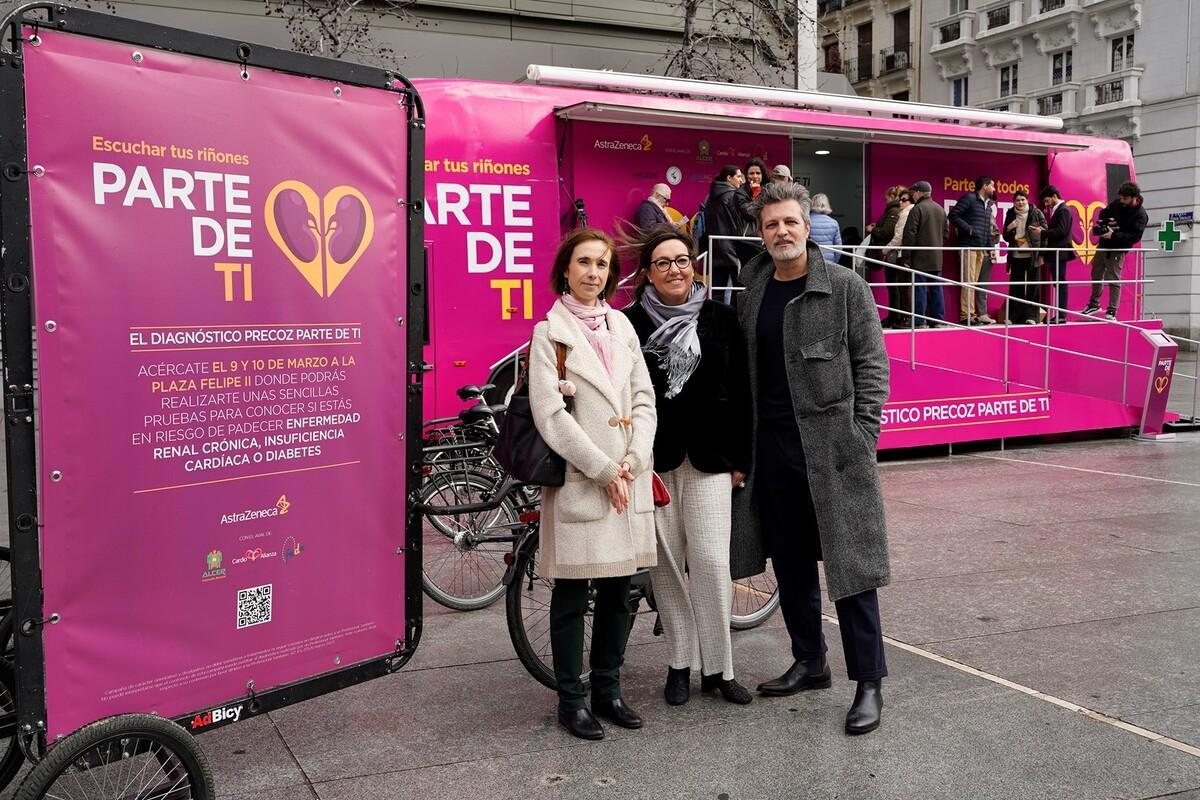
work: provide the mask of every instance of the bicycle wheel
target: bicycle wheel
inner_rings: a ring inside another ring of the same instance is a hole
[[[54,745],[23,781],[16,795],[16,800],[184,800],[212,800],[216,795],[206,757],[190,735],[178,725],[168,720],[148,714],[129,714],[95,722],[71,734]]]
[[[15,680],[11,665],[6,661],[0,659],[0,791],[8,786],[19,771],[24,759],[17,740],[16,693]]]
[[[558,688],[553,668],[550,638],[550,602],[554,581],[540,574],[538,568],[539,550],[536,537],[516,555],[513,581],[507,586],[506,601],[506,619],[511,641],[522,664],[536,680],[552,690]],[[590,662],[593,599],[589,596],[588,609],[584,618],[583,665]],[[585,689],[590,687],[590,669],[581,676]]]
[[[767,570],[758,575],[733,582],[733,602],[730,625],[733,630],[746,630],[759,626],[775,612],[779,605],[778,589],[773,570],[768,562]]]
[[[436,602],[452,609],[467,611],[488,607],[504,594],[503,578],[506,568],[504,556],[509,553],[520,526],[519,513],[510,498],[504,498],[499,507],[491,511],[452,515],[426,514],[423,521],[422,586],[427,595]],[[421,490],[420,502],[425,505],[448,509],[460,505],[483,502],[495,488],[495,482],[479,474],[458,472],[453,474],[434,475]]]

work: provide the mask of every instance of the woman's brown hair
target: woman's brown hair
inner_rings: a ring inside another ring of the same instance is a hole
[[[589,241],[599,241],[608,248],[609,254],[608,276],[602,295],[603,299],[608,300],[615,294],[619,282],[621,270],[617,248],[612,238],[602,231],[594,228],[580,228],[570,232],[561,240],[554,258],[550,281],[551,288],[557,294],[563,294],[569,291],[567,276],[570,263],[576,247]]]
[[[640,298],[649,282],[650,264],[653,253],[660,245],[668,241],[677,240],[685,245],[695,267],[697,253],[694,241],[690,235],[668,224],[662,224],[642,231],[623,232],[621,250],[625,253],[634,257],[637,264],[634,280],[635,291],[634,295],[635,301]]]

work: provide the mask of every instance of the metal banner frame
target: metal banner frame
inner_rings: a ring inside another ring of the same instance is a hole
[[[425,289],[423,272],[425,111],[417,90],[404,76],[386,70],[311,56],[220,37],[176,29],[40,1],[19,8],[0,23],[6,46],[0,50],[0,205],[0,310],[3,339],[3,387],[15,629],[19,740],[27,755],[35,759],[46,749],[46,704],[42,626],[53,621],[43,617],[34,371],[32,283],[36,278],[31,252],[29,170],[27,154],[23,29],[52,30],[262,69],[394,92],[405,110],[408,130],[406,207],[407,251],[406,317],[398,322],[406,328],[406,396],[405,469],[410,481],[420,480],[422,397],[422,339]],[[421,553],[421,519],[406,496],[404,500],[404,622],[393,652],[363,663],[317,675],[260,693],[228,700],[245,706],[240,718],[259,714],[394,672],[408,662],[418,645],[422,628]],[[175,717],[185,727],[204,708]],[[220,727],[233,719],[206,724],[201,732]]]

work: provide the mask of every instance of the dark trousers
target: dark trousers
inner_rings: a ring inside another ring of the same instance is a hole
[[[822,630],[821,599],[817,562],[822,557],[818,525],[808,484],[802,441],[797,427],[767,423],[759,428],[756,488],[762,525],[780,592],[780,602],[795,661],[822,657],[827,649]],[[887,674],[877,594],[874,589],[835,601],[848,677],[853,681],[879,680]]]
[[[893,310],[889,311],[886,319],[889,324],[895,327],[907,327],[911,321],[909,313],[912,309],[912,300],[913,290],[911,274],[889,265],[885,270],[885,280],[888,284],[888,304]],[[894,261],[894,254],[886,258],[889,262]]]
[[[1039,308],[1031,303],[1039,303],[1041,296],[1041,286],[1035,284],[1039,279],[1040,270],[1033,258],[1021,258],[1010,255],[1008,259],[1010,276],[1009,284],[1011,299],[1008,304],[1010,321],[1015,324],[1021,324],[1029,320],[1039,321]]]
[[[550,626],[551,646],[560,706],[565,709],[577,710],[586,706],[586,692],[581,679],[583,668],[584,620],[589,598],[589,582],[595,587],[595,602],[593,615],[590,666],[593,699],[612,701],[620,697],[619,675],[630,628],[630,613],[628,603],[631,576],[597,579],[556,579],[552,591],[550,609]]]
[[[1053,284],[1047,286],[1047,304],[1063,309],[1068,309],[1069,295],[1070,286],[1065,282],[1067,278],[1067,267],[1070,262],[1059,260],[1063,253],[1054,252],[1047,255],[1046,262],[1049,274],[1048,279],[1052,281],[1058,281],[1057,293]],[[1048,317],[1054,317],[1065,320],[1068,318],[1065,312],[1059,312],[1048,310]]]
[[[913,277],[915,281],[915,292],[913,310],[916,315],[915,326],[920,327],[939,324],[944,320],[945,312],[943,289],[943,283],[939,280],[940,274],[915,273]],[[932,319],[924,319],[925,315]]]

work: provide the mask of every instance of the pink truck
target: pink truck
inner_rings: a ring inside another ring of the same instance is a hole
[[[512,84],[450,79],[415,80],[428,110],[425,212],[428,292],[426,418],[455,414],[463,406],[453,391],[462,384],[492,382],[502,391],[512,384],[514,356],[553,301],[546,270],[561,234],[581,221],[613,232],[618,219],[630,219],[655,182],[672,186],[671,208],[683,215],[695,214],[715,174],[726,164],[743,165],[751,155],[791,167],[796,179],[844,199],[837,210],[842,227],[872,222],[883,211],[885,187],[928,180],[935,200],[949,206],[972,187],[978,173],[997,177],[999,215],[1011,205],[1013,191],[1024,188],[1035,200],[1042,186],[1053,182],[1075,211],[1077,259],[1067,279],[1086,282],[1090,274],[1092,218],[1134,173],[1130,146],[1123,141],[1065,134],[1058,118],[583,70],[530,66],[526,83]],[[887,333],[893,364],[892,399],[886,410],[881,447],[903,447],[1137,424],[1154,355],[1142,334],[1140,289],[1124,291],[1119,323],[1070,325]],[[1071,286],[1071,309],[1083,308],[1088,286]],[[1140,277],[1141,252],[1127,260],[1125,279]],[[947,255],[945,277],[958,278],[956,253]],[[946,308],[957,308],[957,287],[949,286]],[[1002,262],[993,269],[991,281],[1005,281]],[[1003,305],[1003,297],[990,298],[993,310]]]

